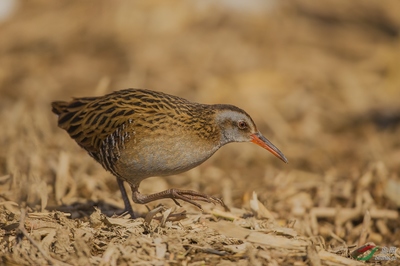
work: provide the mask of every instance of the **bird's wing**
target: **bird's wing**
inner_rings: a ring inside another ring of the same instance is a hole
[[[86,98],[76,98],[69,102],[52,102],[53,112],[59,115],[58,123],[59,127],[65,129],[72,138],[82,147],[90,153],[94,153],[99,152],[102,142],[125,125],[132,122],[132,115],[134,114],[134,110],[125,104],[114,102],[112,99],[103,97],[90,97]]]
[[[178,97],[169,95],[163,93],[140,89],[128,89],[118,91],[99,97],[76,98],[69,102],[52,102],[53,112],[59,115],[58,125],[67,131],[71,137],[82,147],[88,151],[93,156],[101,150],[105,153],[104,149],[114,143],[122,144],[117,141],[126,141],[134,127],[143,127],[152,132],[156,128],[162,126],[166,127],[173,120],[189,119],[193,116],[192,112],[193,106],[200,106]],[[134,122],[134,126],[128,126]]]

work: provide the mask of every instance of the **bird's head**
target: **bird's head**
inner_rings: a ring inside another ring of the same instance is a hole
[[[221,141],[222,145],[232,142],[251,142],[258,145],[267,150],[286,163],[288,163],[288,161],[282,152],[266,138],[259,132],[253,120],[246,112],[239,108],[231,105],[216,105],[216,110],[217,110],[215,118],[216,120],[216,124],[219,125],[221,134]]]

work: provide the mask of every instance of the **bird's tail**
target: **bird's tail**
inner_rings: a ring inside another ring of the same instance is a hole
[[[80,110],[84,107],[89,103],[98,98],[96,97],[84,97],[82,98],[75,98],[71,101],[70,102],[60,101],[56,101],[52,102],[52,110],[55,114],[59,115],[72,112],[76,112]]]
[[[69,103],[68,102],[60,101],[55,101],[51,103],[52,107],[52,112],[56,114],[56,115],[60,115],[64,113],[68,112],[68,107]]]
[[[89,103],[95,99],[95,97],[87,97],[83,98],[76,98],[69,102],[59,101],[55,101],[51,103],[52,107],[52,112],[58,115],[58,126],[66,130],[70,133],[71,127],[78,123],[75,121],[79,121],[80,117],[79,116],[80,111]]]

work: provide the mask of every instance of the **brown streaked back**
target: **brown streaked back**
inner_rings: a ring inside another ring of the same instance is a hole
[[[58,101],[52,102],[52,111],[58,115],[58,126],[63,129],[65,129],[72,138],[83,148],[90,152],[98,152],[102,141],[124,123],[129,120],[129,115],[133,114],[134,110],[124,101],[119,101],[115,92],[108,95],[97,97],[91,97],[75,98],[69,102]],[[115,97],[109,97],[113,95]]]
[[[124,90],[116,91],[106,95],[98,97],[93,97],[75,98],[69,102],[56,101],[52,103],[52,111],[59,116],[58,121],[58,127],[66,130],[71,137],[82,147],[90,153],[94,153],[98,152],[103,141],[123,125],[134,122],[135,126],[147,128],[147,130],[157,130],[157,127],[165,127],[170,125],[172,119],[174,124],[195,129],[204,129],[195,132],[203,134],[205,138],[210,137],[216,129],[211,129],[204,131],[210,126],[204,126],[210,124],[209,117],[216,111],[208,106],[191,102],[185,99],[159,92],[141,89],[126,89]],[[169,121],[167,125],[163,123]]]

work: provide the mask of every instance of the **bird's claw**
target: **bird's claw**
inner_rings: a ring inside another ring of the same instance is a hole
[[[171,194],[174,201],[178,206],[182,206],[178,203],[177,203],[176,199],[179,199],[187,202],[193,205],[194,205],[201,210],[203,210],[203,209],[199,203],[195,202],[196,201],[201,201],[214,204],[214,205],[218,204],[225,208],[226,209],[227,208],[225,204],[222,199],[204,194],[199,192],[189,190],[185,190],[171,189]]]
[[[132,200],[136,203],[145,204],[152,201],[156,200],[169,198],[173,200],[175,204],[181,207],[181,205],[177,200],[181,200],[189,203],[195,206],[201,210],[203,210],[200,204],[195,201],[201,201],[209,203],[213,203],[214,205],[218,204],[227,209],[227,208],[222,199],[215,197],[207,195],[206,194],[190,190],[170,189],[157,193],[149,195],[144,195],[140,194],[138,190],[133,188]]]

